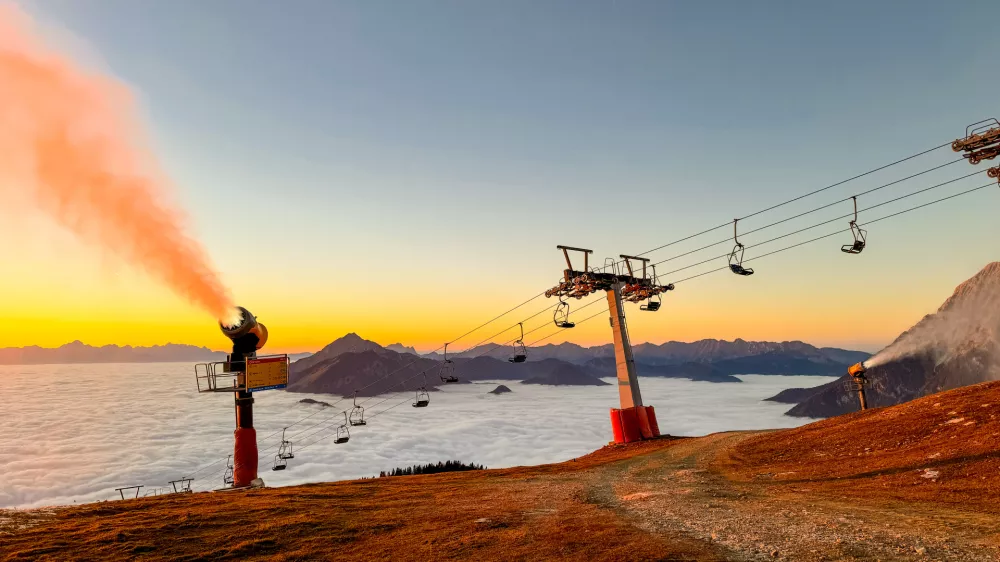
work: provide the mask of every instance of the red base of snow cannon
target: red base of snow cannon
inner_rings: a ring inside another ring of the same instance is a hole
[[[237,428],[234,433],[235,437],[235,442],[233,462],[233,487],[237,488],[250,486],[252,481],[257,479],[258,459],[258,453],[255,428]]]
[[[614,439],[615,443],[627,443],[659,437],[659,430],[653,406],[641,406],[632,408],[618,409],[611,409],[610,414]]]

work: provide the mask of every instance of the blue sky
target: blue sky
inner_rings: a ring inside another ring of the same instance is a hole
[[[399,330],[400,339],[440,340],[551,285],[562,270],[557,243],[593,247],[599,257],[639,252],[959,136],[967,123],[998,114],[996,57],[983,47],[984,22],[1000,15],[996,2],[491,2],[47,0],[19,3],[93,64],[123,79],[138,91],[156,149],[174,180],[197,230],[237,295],[278,303],[286,295],[316,295],[312,305],[295,304],[288,321],[312,325],[360,300],[370,302],[370,314],[350,312],[352,322],[418,322],[422,315],[456,315],[456,325],[418,338],[419,328]],[[941,302],[953,286],[995,258],[997,193],[979,194],[873,227],[871,251],[850,263],[831,246],[775,256],[769,280],[712,279],[693,292],[675,320],[699,329],[682,329],[666,319],[643,321],[635,341],[710,337],[794,337],[800,323],[831,326],[806,334],[820,342],[878,347]],[[908,168],[845,187],[787,210],[803,210],[956,157],[946,149]],[[845,315],[867,313],[888,319],[860,336],[847,333]],[[973,170],[964,165],[886,194],[886,198]],[[757,317],[770,311],[789,318],[787,330],[758,330]],[[864,282],[863,301],[843,296]],[[751,303],[732,316],[727,310],[733,300]]]

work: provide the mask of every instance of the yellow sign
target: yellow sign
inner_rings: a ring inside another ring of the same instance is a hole
[[[246,371],[246,390],[251,391],[258,391],[285,388],[288,382],[288,356],[267,357],[247,360]]]

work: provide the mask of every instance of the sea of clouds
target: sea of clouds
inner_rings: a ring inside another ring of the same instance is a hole
[[[231,453],[234,422],[233,396],[197,393],[191,364],[143,364],[0,366],[0,507],[33,507],[89,502],[119,497],[115,487],[144,484],[141,495],[166,486],[168,481],[193,474],[195,490],[221,488],[227,455]],[[498,383],[455,384],[432,393],[429,408],[411,408],[412,393],[373,397],[359,402],[368,407],[369,425],[351,428],[350,442],[336,445],[332,436],[351,400],[343,400],[331,408],[298,403],[304,397],[334,403],[339,397],[271,391],[255,393],[254,417],[261,454],[260,475],[270,487],[372,476],[399,466],[455,459],[495,468],[556,462],[583,456],[611,440],[609,409],[617,404],[617,387],[551,387],[505,382],[514,392],[501,395],[488,394]],[[788,387],[815,386],[833,380],[828,377],[744,376],[742,384],[697,382],[675,379],[640,378],[644,403],[655,406],[662,433],[690,436],[728,430],[792,427],[811,421],[782,415],[789,405],[760,401]],[[284,426],[296,450],[285,471],[270,471]]]

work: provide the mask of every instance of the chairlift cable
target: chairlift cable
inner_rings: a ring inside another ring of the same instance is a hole
[[[745,216],[740,218],[741,220],[755,216],[819,193],[871,174],[924,155],[942,148],[951,146],[951,142],[947,142],[937,146],[907,157],[841,181],[791,199]],[[965,159],[960,157],[957,161],[950,162],[946,165],[959,161],[963,161]]]
[[[866,176],[927,154],[951,145],[951,141],[873,169],[827,186],[749,214],[738,219],[742,220],[753,217],[828,190]],[[636,255],[642,256],[691,239],[729,226],[732,222],[727,222],[692,235],[676,240]]]
[[[550,338],[560,333],[566,332],[562,329],[559,329],[539,339],[533,341],[526,345],[532,346],[540,342]],[[592,319],[606,313],[602,310],[575,323],[578,325]],[[598,302],[602,302],[599,300],[594,300],[591,304]],[[579,310],[585,307],[581,307],[577,310]]]
[[[996,182],[992,182],[973,188],[935,200],[912,207],[874,219],[865,223],[860,226],[866,226],[913,211],[933,205],[987,188],[997,186]],[[749,258],[745,261],[752,261],[776,254],[820,240],[843,234],[851,231],[848,229],[842,229],[837,231],[804,241],[763,254]],[[676,284],[720,271],[727,270],[729,266],[726,266],[703,272],[671,283]]]
[[[450,344],[458,341],[471,334],[514,311],[524,306],[538,298],[545,295],[543,291],[518,305],[484,323],[449,341]]]
[[[865,208],[858,211],[859,213],[880,207],[889,204],[945,186],[968,178],[982,173],[982,171],[977,171],[972,173],[903,195]],[[752,248],[782,239],[805,231],[848,218],[853,216],[853,212],[824,221],[757,243],[747,245],[746,248]],[[720,259],[730,255],[729,251],[727,253],[676,269],[665,273],[664,275],[668,275]],[[670,258],[654,263],[654,265],[659,265],[675,258]]]
[[[505,342],[497,343],[493,345],[493,347],[476,355],[475,357],[479,357],[485,355],[498,348],[506,346],[517,340],[516,339],[512,339]],[[590,301],[574,310],[579,311],[598,303],[603,302],[603,299],[598,298]],[[532,329],[524,332],[524,337],[539,330],[549,325],[548,320]],[[542,313],[552,309],[554,307],[551,306],[529,317],[529,319],[537,316]],[[524,344],[529,347],[535,342]]]
[[[837,205],[850,200],[854,197],[860,197],[900,183],[964,160],[960,158],[947,163],[876,187],[865,191],[860,192],[853,196],[838,200],[771,223],[742,233],[744,236],[770,228]],[[731,237],[665,259],[654,263],[660,264],[693,254],[709,248],[731,242]],[[952,181],[957,181],[981,173],[977,171]]]

